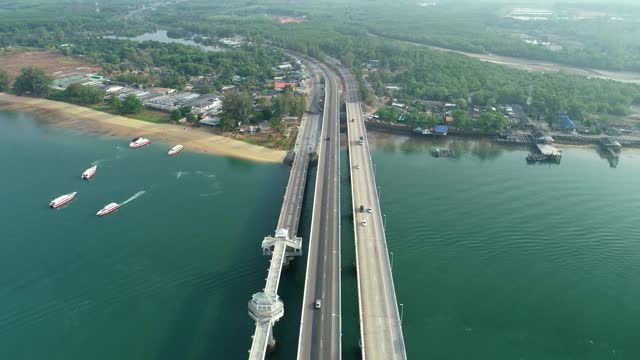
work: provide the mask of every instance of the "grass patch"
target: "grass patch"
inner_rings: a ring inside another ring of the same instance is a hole
[[[233,136],[232,134],[231,138],[254,145],[270,148],[272,149],[285,150],[289,149],[290,145],[290,139],[284,139],[276,140],[273,136],[257,135],[247,136],[249,135],[237,135]]]
[[[111,107],[105,104],[100,104],[94,105],[87,106],[94,110],[122,116],[143,121],[155,123],[166,123],[170,121],[170,118],[169,114],[159,111],[145,109],[138,113],[132,114],[118,114],[112,111]]]
[[[169,114],[163,112],[151,110],[144,110],[140,112],[133,114],[123,115],[131,118],[149,122],[156,123],[165,123],[169,122],[170,118]]]

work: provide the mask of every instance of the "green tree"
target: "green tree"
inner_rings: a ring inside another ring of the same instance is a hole
[[[197,86],[193,88],[193,91],[202,94],[210,94],[214,92],[214,87],[210,85],[200,85],[202,86]]]
[[[381,106],[378,110],[377,112],[380,120],[388,122],[396,122],[400,114],[400,112],[396,107],[390,106]]]
[[[262,110],[262,118],[267,121],[271,120],[272,116],[273,118],[273,113],[271,109],[267,108],[266,108]]]
[[[127,95],[122,103],[121,109],[121,113],[126,114],[131,114],[136,113],[142,110],[143,108],[143,104],[141,100],[135,95],[134,94],[131,94]]]
[[[276,117],[274,117],[269,122],[271,127],[278,136],[282,138],[285,134],[287,129],[287,126],[285,122]]]
[[[230,91],[225,93],[222,103],[222,112],[223,116],[237,121],[246,122],[250,120],[249,115],[251,114],[253,102],[251,97],[247,92]]]
[[[74,103],[84,105],[92,105],[103,101],[105,94],[106,94],[104,90],[98,87],[94,87],[84,86],[80,84],[72,84],[65,89],[63,93],[64,100]]]
[[[508,124],[508,119],[502,114],[498,112],[489,111],[481,114],[477,122],[478,126],[482,128],[486,131],[498,131],[504,129]]]
[[[46,73],[41,69],[30,67],[22,68],[21,73],[16,79],[13,86],[13,90],[15,94],[20,95],[29,93],[36,96],[47,97],[50,91],[50,86],[53,80],[51,76]]]
[[[180,110],[181,109],[176,109],[170,113],[170,119],[174,121],[177,121],[183,118],[184,116]]]
[[[198,121],[197,117],[191,112],[188,112],[185,116],[186,121],[193,124],[196,124]]]
[[[470,127],[471,123],[471,119],[469,115],[466,110],[459,109],[455,109],[452,113],[453,120],[452,125],[457,128],[466,128]]]
[[[456,102],[457,109],[461,109],[465,110],[468,108],[468,104],[466,100],[463,98],[459,98]]]
[[[107,103],[111,109],[115,114],[120,113],[122,104],[120,99],[119,96],[115,95],[111,95],[107,101]]]
[[[223,116],[221,120],[220,125],[224,132],[225,131],[231,131],[236,128],[236,120],[228,116]]]
[[[182,106],[178,109],[181,112],[182,116],[186,116],[187,114],[192,112],[192,106],[186,105]]]
[[[4,69],[0,69],[0,92],[4,92],[8,90],[9,89],[10,81],[9,75]]]

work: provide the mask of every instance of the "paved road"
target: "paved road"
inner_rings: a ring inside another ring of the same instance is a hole
[[[406,359],[406,353],[386,241],[372,162],[356,82],[350,73],[338,66],[345,83],[351,180],[356,244],[356,254],[361,336],[363,359],[399,360]],[[364,206],[364,211],[360,212],[359,207]],[[359,144],[359,139],[363,139],[363,145]],[[368,222],[364,226],[363,221]],[[371,213],[367,212],[370,207]]]
[[[314,143],[310,138],[313,126],[317,126],[318,115],[308,115],[306,118],[306,123],[300,134],[300,142],[298,147],[298,151],[295,156],[287,186],[277,226],[277,230],[283,228],[288,230],[289,238],[296,237],[298,228],[308,169],[310,150],[310,145]]]
[[[341,358],[341,308],[340,253],[339,164],[339,104],[338,82],[335,74],[325,66],[314,61],[314,66],[318,66],[325,77],[325,104],[321,137],[318,153],[319,153],[317,176],[310,236],[308,250],[308,255],[298,351],[298,360],[316,359],[324,360]],[[315,299],[320,299],[322,303],[320,310],[314,308]]]

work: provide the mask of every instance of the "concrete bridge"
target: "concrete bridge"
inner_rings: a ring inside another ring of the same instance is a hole
[[[349,162],[352,193],[352,205],[354,224],[359,305],[360,341],[362,348],[362,359],[398,360],[406,359],[406,352],[388,251],[382,213],[380,208],[379,197],[359,95],[358,84],[350,72],[336,62],[334,64],[344,81],[347,119]]]
[[[309,166],[310,154],[316,150],[320,117],[313,112],[304,116],[295,146],[295,154],[277,226],[274,235],[265,237],[262,242],[263,255],[271,257],[268,273],[264,289],[260,292],[254,294],[248,303],[249,315],[255,322],[255,328],[251,348],[249,352],[249,359],[264,359],[266,352],[275,348],[276,342],[273,333],[273,326],[284,314],[284,305],[277,293],[282,270],[294,257],[302,255],[302,238],[297,236],[299,222]],[[315,109],[319,100],[318,91],[312,91],[311,109]],[[313,88],[320,84],[314,83]]]

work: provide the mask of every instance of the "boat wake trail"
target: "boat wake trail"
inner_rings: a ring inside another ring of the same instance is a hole
[[[203,176],[207,178],[215,178],[216,176],[215,174],[209,173],[202,171],[199,170],[194,172],[198,175],[199,175]]]
[[[122,203],[121,203],[117,205],[122,206],[134,200],[143,195],[143,194],[147,192],[143,190],[138,192],[128,199]]]
[[[180,179],[183,175],[187,175],[190,173],[187,171],[180,171],[176,172],[176,179]]]

